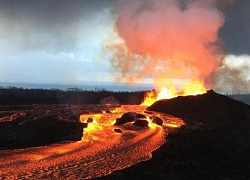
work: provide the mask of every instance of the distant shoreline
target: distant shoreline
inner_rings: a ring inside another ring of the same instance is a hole
[[[118,91],[102,89],[89,90],[76,88],[69,89],[65,90],[59,89],[28,89],[9,86],[5,88],[0,86],[0,105],[19,105],[42,104],[98,104],[102,103],[109,104],[117,103],[122,104],[141,104],[144,98],[145,92],[144,90],[138,91]]]
[[[85,82],[82,84],[51,84],[27,83],[4,82],[0,82],[0,88],[12,88],[33,89],[37,89],[52,90],[56,89],[65,91],[73,89],[78,89],[86,91],[94,91],[103,90],[116,92],[117,91],[123,91],[127,92],[136,91],[144,91],[154,89],[153,85],[149,84],[139,84],[139,83],[129,86],[124,83],[119,83],[103,82],[105,83],[99,82],[92,82],[94,83],[89,82]]]

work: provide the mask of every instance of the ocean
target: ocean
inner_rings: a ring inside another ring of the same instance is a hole
[[[134,84],[136,83],[129,85],[129,86],[124,83],[113,83],[93,82],[87,82],[80,84],[46,84],[26,83],[20,83],[4,82],[0,82],[0,87],[4,88],[8,88],[13,87],[27,89],[46,89],[50,90],[55,89],[63,90],[78,89],[90,91],[97,91],[101,90],[114,91],[141,91],[150,90],[154,89],[153,85],[149,84],[138,84],[140,83]]]

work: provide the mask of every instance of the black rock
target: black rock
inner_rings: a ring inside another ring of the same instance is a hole
[[[124,132],[120,129],[114,129],[114,132],[118,133],[122,133]]]
[[[141,119],[146,119],[146,116],[143,114],[138,114],[140,113],[136,114],[136,118]]]
[[[153,114],[153,112],[147,111],[143,111],[148,114]]]
[[[106,110],[106,113],[112,113],[110,110]]]
[[[158,117],[154,117],[153,121],[152,122],[152,123],[162,126],[163,122],[163,120],[162,119]]]
[[[147,120],[137,120],[132,124],[139,127],[148,127],[148,123],[149,124]]]
[[[116,121],[114,125],[121,125],[126,123],[135,121],[136,119],[136,117],[137,113],[133,112],[126,112],[128,113],[124,113],[121,117],[116,119]]]
[[[85,121],[88,123],[91,123],[95,120],[93,118],[89,118]]]

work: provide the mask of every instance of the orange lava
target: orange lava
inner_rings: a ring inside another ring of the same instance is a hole
[[[177,91],[174,85],[168,88],[164,87],[162,87],[159,93],[157,93],[154,91],[148,91],[145,95],[143,102],[140,104],[143,106],[149,106],[153,104],[156,101],[163,99],[170,99],[178,96],[178,95],[182,96],[197,95],[201,94],[206,93],[206,90],[202,82],[198,81],[189,81],[188,83],[184,83],[182,86],[182,92],[177,92]]]
[[[191,84],[189,83],[183,85],[184,91],[183,96],[193,95],[197,95],[206,93],[206,90],[201,82],[197,81],[193,81]]]

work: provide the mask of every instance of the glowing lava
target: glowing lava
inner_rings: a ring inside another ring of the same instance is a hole
[[[177,93],[175,87],[172,86],[172,87],[168,89],[164,87],[162,88],[160,92],[157,96],[156,100],[166,99],[170,99],[174,97],[177,97]]]
[[[197,95],[206,93],[206,90],[201,82],[197,81],[193,81],[192,83],[188,83],[183,85],[184,90],[183,95],[184,96],[193,95]]]
[[[156,91],[152,90],[153,91],[149,91],[145,94],[144,99],[141,105],[144,106],[149,106],[153,104],[156,101],[163,99],[170,99],[178,96],[178,95],[182,96],[197,95],[201,94],[206,93],[206,90],[202,83],[198,81],[189,81],[188,83],[184,83],[182,86],[182,92],[177,92],[175,86],[171,86],[170,88],[162,87],[159,93],[157,95]]]
[[[45,146],[26,148],[27,149],[5,150],[0,150],[0,177],[7,179],[90,179],[105,176],[115,171],[129,167],[137,163],[148,160],[153,157],[151,153],[165,143],[165,139],[169,131],[174,128],[182,126],[184,123],[181,119],[157,112],[145,113],[145,106],[127,105],[117,108],[115,113],[83,114],[80,117],[80,121],[88,124],[87,128],[84,128],[83,140],[76,142],[65,142],[53,144]],[[131,123],[118,126],[113,124],[114,120],[120,117],[127,112],[133,112],[145,115],[150,128],[143,128],[135,126]],[[153,123],[152,119],[157,116],[163,120],[163,125],[159,126]],[[116,133],[113,129],[120,129],[123,133]]]

